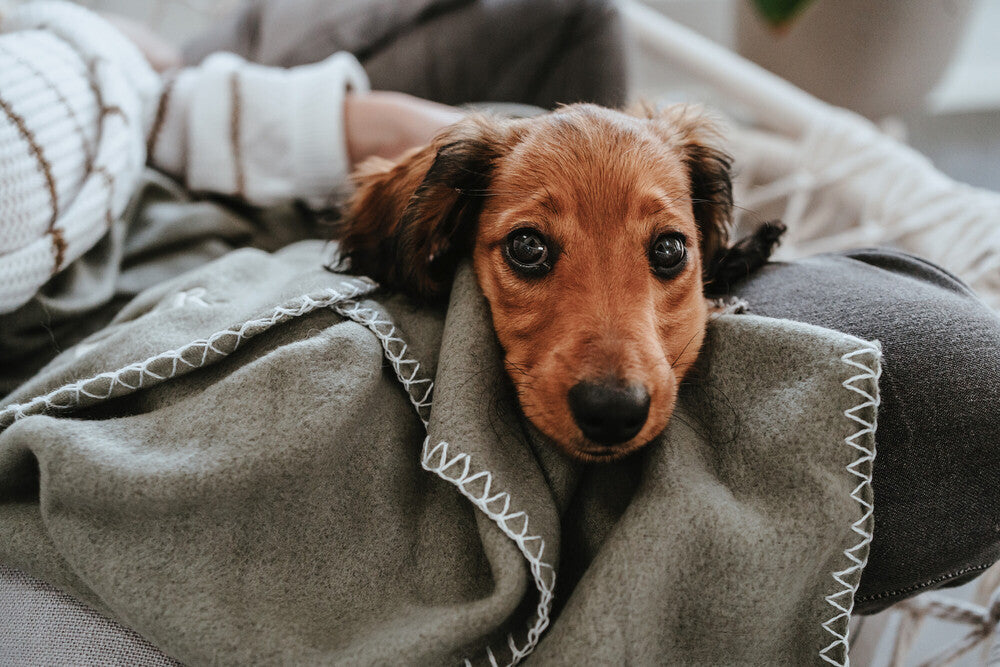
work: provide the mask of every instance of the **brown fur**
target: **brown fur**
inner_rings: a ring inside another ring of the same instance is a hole
[[[683,107],[622,113],[590,105],[572,105],[535,118],[514,120],[475,115],[443,131],[430,146],[411,151],[397,161],[369,160],[353,177],[358,187],[337,235],[354,271],[372,276],[387,286],[427,300],[443,295],[458,259],[471,255],[478,284],[488,300],[497,337],[505,352],[505,363],[525,415],[569,454],[585,460],[612,460],[643,446],[663,430],[673,410],[679,384],[698,355],[704,338],[708,309],[703,292],[709,260],[727,246],[732,202],[728,157],[714,145],[717,135],[702,113]],[[651,398],[648,420],[636,437],[612,448],[595,446],[582,435],[567,405],[567,392],[577,382],[611,377],[645,386]],[[507,266],[502,250],[508,233],[527,224],[541,231],[562,250],[550,274],[527,280]],[[680,232],[687,237],[688,264],[678,276],[665,280],[651,272],[648,251],[651,240],[663,232]]]

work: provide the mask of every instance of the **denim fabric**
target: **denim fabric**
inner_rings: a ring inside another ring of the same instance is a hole
[[[856,599],[856,610],[872,614],[904,598],[937,587],[967,583],[1000,558],[1000,342],[1000,319],[954,276],[927,262],[894,250],[868,249],[768,265],[733,291],[749,302],[751,313],[802,321],[882,342],[884,355],[874,472],[875,526],[870,555]]]

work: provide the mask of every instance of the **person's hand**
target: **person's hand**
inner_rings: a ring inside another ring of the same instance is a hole
[[[344,123],[349,157],[352,167],[371,155],[389,158],[397,157],[410,148],[427,144],[439,130],[461,119],[465,114],[459,109],[397,92],[375,91],[365,94],[349,94],[344,100]]]
[[[114,26],[136,45],[155,71],[162,73],[167,70],[182,66],[182,58],[179,50],[176,46],[158,35],[141,23],[120,15],[111,13],[101,13],[102,17]]]

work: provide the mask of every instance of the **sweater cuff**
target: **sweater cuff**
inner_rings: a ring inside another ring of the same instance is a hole
[[[246,62],[234,54],[217,53],[196,68],[180,71],[172,85],[168,85],[148,143],[152,165],[184,179],[190,189],[232,195],[262,206],[297,198],[320,206],[345,183],[349,167],[344,128],[344,99],[348,90],[367,91],[367,77],[357,60],[349,53],[338,53],[319,63],[288,69],[266,67]]]
[[[350,167],[344,123],[344,103],[347,92],[363,93],[369,90],[368,80],[364,70],[354,56],[341,51],[322,62],[293,69],[292,94],[294,119],[292,123],[292,162],[296,193],[300,196],[315,203],[328,199],[332,190],[346,182]]]
[[[187,111],[190,107],[197,76],[194,70],[182,70],[167,75],[151,129],[147,139],[147,154],[150,165],[180,180],[184,180],[186,174],[188,161],[187,138]]]

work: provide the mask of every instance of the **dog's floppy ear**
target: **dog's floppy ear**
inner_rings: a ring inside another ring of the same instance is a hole
[[[658,109],[644,104],[632,110],[632,114],[650,119],[660,136],[668,143],[675,145],[681,152],[689,176],[693,213],[701,235],[700,244],[706,283],[713,277],[709,273],[717,255],[727,248],[731,231],[733,201],[731,177],[732,158],[720,147],[721,138],[715,124],[701,108],[694,106],[680,104]]]
[[[506,150],[504,120],[475,114],[442,131],[430,145],[409,151],[396,161],[372,158],[362,164],[352,177],[357,190],[347,203],[343,216],[335,228],[334,237],[340,241],[340,255],[350,261],[350,272],[367,275],[390,288],[424,300],[435,299],[446,291],[458,261],[468,249],[494,164]]]
[[[775,220],[760,224],[752,233],[716,254],[707,268],[707,274],[711,276],[704,289],[706,296],[719,297],[730,294],[734,286],[766,264],[780,242],[780,238],[787,228],[781,221]]]

